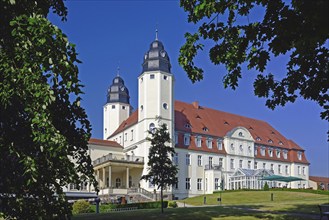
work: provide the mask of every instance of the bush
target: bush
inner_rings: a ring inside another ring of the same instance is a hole
[[[112,209],[121,208],[137,207],[139,209],[154,209],[161,208],[161,201],[155,201],[157,202],[152,202],[138,203],[120,204],[113,204],[101,205],[100,207],[100,211],[102,212],[106,212]],[[167,208],[168,206],[168,201],[163,201],[164,205],[164,208]]]
[[[175,208],[179,207],[178,206],[176,201],[171,201],[173,202],[169,202],[168,207]]]
[[[265,182],[264,186],[263,190],[264,188],[264,191],[269,191],[269,187],[267,182]]]
[[[84,200],[79,200],[77,201],[73,204],[73,211],[72,209],[73,214],[75,214],[88,213],[93,212],[93,211],[90,204],[88,204],[90,203]]]

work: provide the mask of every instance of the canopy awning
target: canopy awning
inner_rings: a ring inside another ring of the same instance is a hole
[[[275,181],[288,182],[299,181],[303,181],[304,179],[298,177],[290,176],[288,177],[276,175],[272,175],[264,177],[260,180]]]

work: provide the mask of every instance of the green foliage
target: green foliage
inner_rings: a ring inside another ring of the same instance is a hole
[[[195,24],[200,28],[194,33],[185,33],[186,42],[180,49],[179,62],[193,83],[203,79],[203,70],[194,64],[194,59],[203,48],[202,41],[210,41],[213,45],[209,51],[209,59],[216,65],[223,64],[228,72],[223,77],[224,88],[229,87],[234,89],[238,86],[238,82],[242,75],[241,64],[247,64],[248,69],[254,69],[259,72],[254,82],[254,92],[256,96],[267,98],[266,105],[272,109],[279,105],[283,106],[288,102],[294,102],[298,96],[315,101],[322,109],[321,118],[329,121],[329,97],[328,93],[329,87],[329,51],[328,47],[329,29],[329,1],[325,0],[311,1],[306,0],[292,1],[274,0],[276,1],[267,0],[263,1],[255,0],[230,1],[226,0],[221,1],[181,0],[180,5],[188,14],[188,21]],[[290,58],[286,64],[286,73],[267,73],[266,68],[271,59],[281,55],[286,55]],[[255,18],[254,14],[260,15]]]
[[[43,1],[39,0],[33,1],[24,0],[20,1],[5,1],[0,2],[0,149],[0,166],[1,176],[0,180],[1,210],[7,218],[25,219],[27,216],[31,219],[58,217],[66,216],[71,214],[71,208],[66,199],[61,187],[73,183],[79,186],[83,181],[88,181],[96,186],[91,161],[88,155],[88,141],[90,137],[91,127],[84,109],[80,106],[82,87],[78,78],[78,61],[75,45],[69,42],[67,36],[57,27],[50,23],[46,17],[50,9],[65,20],[67,12],[62,0]]]
[[[74,203],[72,207],[73,208],[72,211],[73,214],[90,213],[93,212],[93,211],[90,204],[85,200],[79,200],[75,202]]]
[[[269,191],[269,187],[267,182],[265,182],[263,189],[265,191]]]
[[[149,166],[147,175],[143,175],[142,179],[149,181],[153,184],[157,186],[157,188],[161,190],[161,201],[163,201],[163,189],[169,186],[176,184],[177,180],[176,176],[178,172],[178,168],[175,166],[169,156],[175,153],[174,148],[165,144],[170,143],[170,136],[166,124],[162,124],[160,128],[156,128],[152,131],[149,131],[150,136],[146,139],[151,142],[151,146],[149,150],[149,154],[148,158],[149,160],[147,165]],[[162,210],[163,213],[163,207]]]
[[[102,213],[110,211],[112,209],[122,208],[137,207],[137,209],[156,209],[161,208],[161,201],[156,201],[154,202],[134,203],[124,204],[104,204],[100,206],[100,212]],[[165,208],[169,207],[168,206],[168,201],[163,201],[164,207]]]
[[[179,207],[178,206],[176,201],[171,201],[170,203],[169,201],[168,207],[175,208]]]

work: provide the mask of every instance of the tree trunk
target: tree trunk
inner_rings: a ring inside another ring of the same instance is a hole
[[[163,201],[163,187],[161,187],[161,212],[163,213],[164,212]]]

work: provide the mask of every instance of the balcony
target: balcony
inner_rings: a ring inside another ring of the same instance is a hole
[[[144,164],[144,157],[130,155],[114,154],[110,153],[108,154],[103,156],[93,161],[93,166],[96,166],[103,163],[110,162],[118,162],[140,164]]]
[[[205,170],[216,170],[221,171],[222,170],[222,166],[214,164],[207,164],[209,165],[205,165]]]

